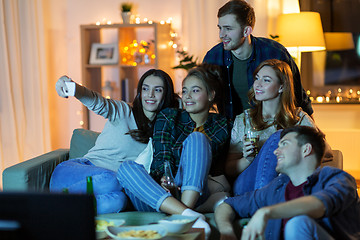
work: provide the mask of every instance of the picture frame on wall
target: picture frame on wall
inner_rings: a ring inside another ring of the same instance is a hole
[[[106,65],[117,64],[118,62],[119,57],[118,44],[116,43],[105,44],[99,43],[93,43],[91,46],[91,50],[90,55],[89,64],[99,65],[100,64]]]

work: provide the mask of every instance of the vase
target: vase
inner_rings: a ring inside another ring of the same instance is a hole
[[[121,12],[121,14],[123,21],[124,24],[130,24],[131,14],[131,12]]]

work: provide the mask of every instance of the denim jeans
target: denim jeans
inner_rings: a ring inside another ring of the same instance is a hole
[[[295,240],[299,239],[304,240],[333,240],[334,238],[322,227],[313,219],[307,216],[303,215],[299,216],[297,216],[290,219],[285,226],[284,235],[284,239],[287,240]]]
[[[188,190],[198,191],[201,195],[198,204],[202,203],[208,196],[207,178],[211,164],[212,157],[209,139],[204,134],[197,132],[192,132],[183,143],[182,153],[179,166],[175,178],[177,186],[181,187],[181,191]],[[172,195],[166,191],[148,174],[143,166],[131,161],[127,161],[120,164],[117,177],[124,188],[126,193],[132,202],[135,208],[139,211],[160,211],[160,207],[165,199]]]
[[[280,140],[280,134],[282,130],[279,130],[270,136],[262,147],[257,155],[249,166],[239,175],[235,181],[233,189],[234,195],[238,195],[258,189],[266,185],[278,175],[278,174],[275,170],[277,163],[277,159],[274,152],[277,147]]]
[[[92,176],[93,187],[97,205],[97,213],[99,214],[119,212],[125,208],[127,204],[127,198],[122,190],[123,190],[116,177],[116,172],[93,165],[90,161],[84,158],[78,158],[62,162],[57,166],[52,174],[49,185],[51,192],[60,192],[65,188],[69,189],[69,193],[86,193],[86,176]]]

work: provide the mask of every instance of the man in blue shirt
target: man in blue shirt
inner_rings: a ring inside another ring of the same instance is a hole
[[[299,70],[286,48],[277,42],[266,38],[255,37],[251,35],[255,24],[255,13],[253,8],[244,0],[231,0],[219,9],[218,14],[218,18],[219,36],[222,42],[218,44],[208,51],[203,61],[207,63],[219,65],[222,69],[223,79],[226,85],[225,92],[226,101],[223,106],[217,106],[221,113],[225,113],[228,118],[234,120],[236,116],[241,113],[250,106],[247,93],[253,84],[253,72],[258,65],[265,60],[270,59],[278,59],[284,61],[290,65],[293,75],[296,104],[311,116],[313,112],[311,102],[303,88],[301,82]]]
[[[255,239],[360,239],[360,203],[355,180],[351,175],[337,168],[327,167],[319,168],[325,147],[324,135],[314,128],[303,126],[296,126],[282,131],[278,147],[274,152],[278,160],[276,170],[281,174],[265,187],[242,195],[226,199],[215,211],[215,219],[223,239],[236,239],[232,226],[232,222],[236,214],[242,218],[251,217],[249,222],[242,232],[242,240]]]

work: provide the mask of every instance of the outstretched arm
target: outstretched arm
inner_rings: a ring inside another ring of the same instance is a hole
[[[116,119],[121,118],[125,118],[130,116],[131,107],[126,103],[122,101],[117,101],[112,99],[108,99],[104,97],[100,94],[74,82],[75,84],[75,97],[91,111],[98,115],[102,116],[110,121],[114,121]],[[68,98],[66,92],[68,89],[65,82],[73,82],[73,80],[65,75],[60,77],[57,82],[55,86],[57,92],[60,97]]]
[[[231,206],[227,203],[223,203],[217,207],[215,211],[215,221],[221,235],[221,240],[231,239],[237,239],[233,228],[233,222],[235,218],[235,213]]]
[[[314,218],[321,218],[325,213],[325,205],[317,198],[313,196],[305,196],[290,201],[262,208],[255,212],[255,213],[242,233],[242,240],[259,238],[264,239],[264,234],[267,223],[269,219],[282,219],[291,218],[295,216],[304,215]]]

